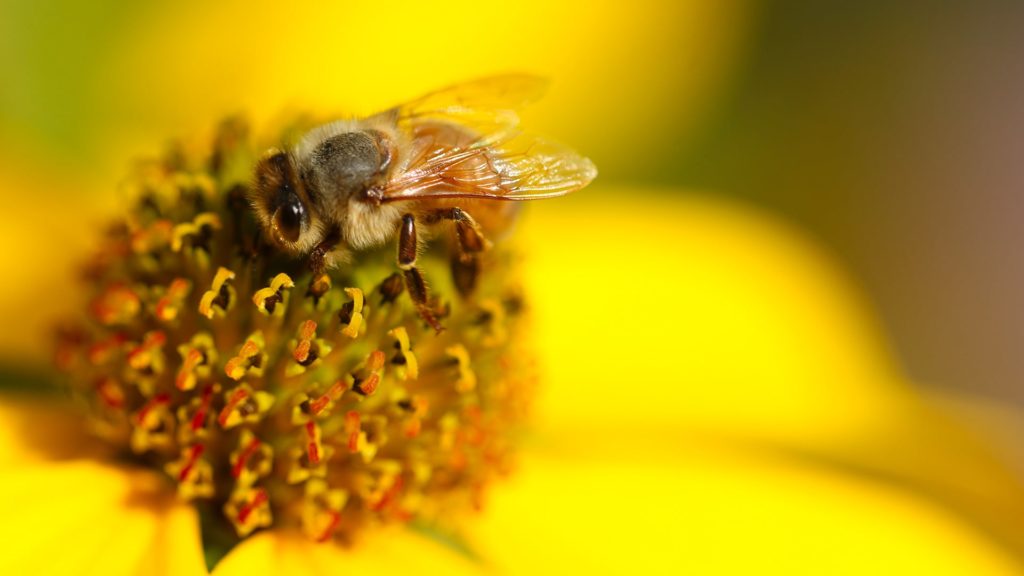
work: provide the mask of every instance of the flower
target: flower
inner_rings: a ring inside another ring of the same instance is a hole
[[[72,399],[84,408],[87,427],[109,445],[115,458],[163,473],[182,501],[193,502],[203,518],[203,539],[211,565],[214,549],[226,550],[261,529],[301,533],[314,542],[352,542],[370,527],[394,522],[446,527],[466,509],[480,508],[489,481],[512,468],[511,446],[527,408],[534,379],[516,253],[504,241],[479,254],[440,249],[422,253],[415,268],[397,272],[392,249],[363,251],[356,262],[336,270],[311,272],[264,241],[247,190],[255,156],[246,123],[234,118],[222,124],[209,151],[197,155],[177,146],[162,159],[141,164],[128,185],[135,192],[124,217],[106,229],[100,249],[84,270],[88,313],[61,328],[56,349],[56,365],[67,374]],[[435,280],[430,298],[422,276]]]

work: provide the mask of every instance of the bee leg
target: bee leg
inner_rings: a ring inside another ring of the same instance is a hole
[[[478,254],[490,248],[490,242],[486,240],[478,225],[469,214],[458,207],[448,209],[439,210],[428,216],[433,223],[442,220],[449,220],[454,223],[459,249],[458,253],[452,255],[451,268],[453,281],[460,294],[465,297],[471,294],[475,289],[479,272],[479,263]]]
[[[416,266],[418,243],[415,218],[411,213],[403,216],[399,237],[398,250],[398,267],[403,271],[406,287],[421,317],[438,333],[442,332],[444,328],[430,309],[428,302],[428,291],[422,275]]]
[[[336,229],[330,233],[318,244],[314,247],[309,256],[309,266],[311,270],[313,279],[315,279],[322,275],[326,267],[326,256],[336,248],[340,240],[340,232]]]
[[[462,255],[470,255],[484,251],[490,248],[491,244],[484,236],[478,224],[468,213],[457,207],[439,210],[429,213],[427,221],[432,224],[444,220],[448,220],[454,223],[459,245]]]

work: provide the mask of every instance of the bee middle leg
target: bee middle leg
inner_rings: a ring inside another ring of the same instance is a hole
[[[398,247],[398,267],[403,271],[406,287],[421,317],[438,333],[442,332],[444,328],[430,308],[428,301],[428,291],[422,274],[416,266],[416,262],[418,251],[418,242],[415,217],[411,214],[406,214],[402,218]]]
[[[479,272],[479,261],[478,254],[490,248],[490,243],[484,236],[479,226],[468,213],[457,207],[431,212],[426,219],[431,223],[447,220],[454,222],[458,245],[458,252],[452,255],[451,268],[453,281],[460,294],[465,297],[471,294],[475,289]]]

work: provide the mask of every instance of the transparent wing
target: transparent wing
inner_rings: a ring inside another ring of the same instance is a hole
[[[597,174],[596,168],[590,160],[559,144],[524,133],[506,133],[499,137],[494,134],[474,134],[458,126],[445,123],[427,123],[418,126],[414,136],[411,158],[404,162],[405,168],[394,175],[381,192],[383,202],[427,198],[483,198],[499,200],[526,200],[560,196],[586,186]]]
[[[509,137],[520,121],[516,111],[539,99],[546,90],[548,83],[545,78],[524,74],[508,74],[475,80],[441,89],[386,111],[382,115],[389,117],[402,129],[413,132],[416,126],[425,122],[442,121],[452,122],[474,130],[480,134],[489,134],[493,140]]]

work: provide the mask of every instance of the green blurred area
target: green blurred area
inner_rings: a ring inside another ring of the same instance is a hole
[[[97,158],[96,136],[119,110],[103,104],[112,96],[96,74],[119,48],[120,33],[145,11],[145,4],[115,0],[38,2],[24,2],[5,0],[0,9],[0,65],[5,77],[0,94],[0,125],[5,133],[4,144],[11,146],[10,139],[17,138],[19,144],[40,152],[60,155],[62,160],[85,166]]]

